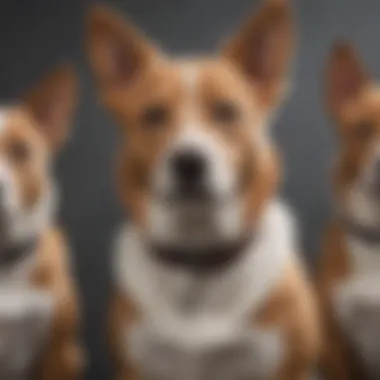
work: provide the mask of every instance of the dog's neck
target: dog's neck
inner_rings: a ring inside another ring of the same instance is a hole
[[[232,265],[235,261],[240,259],[247,251],[255,238],[255,232],[249,231],[238,238],[231,241],[216,244],[212,244],[201,247],[194,247],[187,245],[177,245],[147,244],[149,247],[147,251],[153,259],[165,266],[181,270],[203,275],[222,271]]]

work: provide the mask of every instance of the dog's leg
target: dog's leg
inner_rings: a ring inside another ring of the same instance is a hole
[[[35,273],[34,283],[38,287],[49,291],[53,294],[54,304],[52,323],[47,343],[39,358],[35,367],[34,376],[35,380],[76,380],[81,378],[84,367],[84,354],[77,335],[79,326],[79,315],[75,289],[66,260],[67,260],[67,254],[64,241],[59,234],[53,232],[46,240],[42,248],[43,254],[46,259],[40,261],[44,263]]]
[[[116,373],[116,380],[139,380],[139,377],[133,367],[128,362],[126,350],[125,334],[128,329],[138,318],[138,314],[136,310],[125,296],[117,293],[111,303],[109,318],[109,342],[112,359],[115,365]]]

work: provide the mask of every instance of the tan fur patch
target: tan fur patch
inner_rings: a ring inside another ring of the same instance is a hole
[[[253,321],[253,325],[258,325],[265,329],[274,328],[283,332],[287,348],[284,362],[276,378],[283,380],[299,380],[308,378],[316,367],[321,345],[321,329],[316,301],[316,297],[310,280],[305,275],[298,263],[291,263],[288,267],[272,294],[259,314],[254,316]]]
[[[320,306],[323,318],[322,318],[324,330],[323,335],[322,368],[328,378],[333,379],[351,380],[355,379],[364,378],[361,366],[353,352],[338,323],[335,317],[335,313],[332,309],[331,296],[335,287],[349,276],[351,271],[351,265],[345,242],[343,233],[339,225],[334,223],[328,229],[324,241],[320,263],[318,270],[317,287],[319,295]]]
[[[65,240],[59,230],[55,229],[51,229],[46,231],[41,240],[37,251],[38,257],[38,263],[31,279],[31,285],[39,289],[51,291],[55,300],[54,318],[52,329],[47,346],[42,353],[35,366],[34,373],[35,379],[42,380],[50,380],[63,378],[68,379],[76,379],[82,374],[84,367],[84,355],[78,337],[78,331],[80,323],[78,301],[75,292],[74,283],[71,277],[70,268],[67,257],[67,248]]]

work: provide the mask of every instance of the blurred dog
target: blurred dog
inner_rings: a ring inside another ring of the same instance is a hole
[[[2,107],[0,111],[0,311],[0,378],[9,380],[24,379],[52,380],[77,379],[81,372],[82,354],[77,341],[78,309],[67,254],[66,242],[54,221],[57,199],[51,168],[54,155],[65,140],[76,101],[76,80],[72,68],[62,67],[55,71],[27,94],[19,104]]]
[[[328,106],[338,127],[340,146],[334,173],[334,191],[337,213],[326,234],[320,272],[320,290],[327,328],[327,337],[325,351],[325,369],[331,379],[377,379],[380,375],[378,355],[380,348],[380,295],[378,291],[380,270],[380,205],[379,201],[380,191],[380,90],[372,81],[353,48],[347,43],[338,43],[332,51],[327,71],[327,92]]]
[[[318,353],[318,323],[314,296],[297,255],[297,246],[292,217],[285,206],[276,199],[281,168],[276,149],[269,136],[268,125],[276,107],[281,103],[287,86],[286,76],[293,45],[292,19],[289,5],[284,1],[267,1],[220,54],[209,58],[171,59],[150,43],[119,15],[102,7],[96,7],[89,14],[86,38],[90,60],[99,87],[101,99],[122,127],[118,164],[118,187],[121,198],[130,213],[131,220],[119,233],[115,255],[115,297],[111,313],[111,334],[119,379],[226,379],[247,378],[301,380],[309,377]]]

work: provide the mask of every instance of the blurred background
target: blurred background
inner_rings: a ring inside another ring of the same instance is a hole
[[[60,155],[57,165],[57,175],[61,190],[61,204],[60,221],[67,232],[73,249],[73,257],[84,315],[83,334],[88,350],[90,362],[86,380],[109,379],[111,371],[107,356],[105,328],[108,296],[111,288],[111,263],[110,250],[112,235],[124,214],[118,205],[113,188],[113,158],[117,131],[106,113],[97,105],[96,93],[87,68],[82,47],[83,21],[85,10],[96,2],[88,0],[2,0],[0,7],[0,97],[2,102],[14,101],[25,89],[61,61],[72,60],[79,66],[82,84],[82,93],[71,141]],[[297,212],[302,234],[304,251],[312,270],[319,248],[321,232],[330,212],[330,194],[329,173],[332,159],[338,147],[333,128],[325,113],[322,89],[323,79],[322,74],[330,44],[337,38],[345,37],[353,41],[374,75],[380,75],[380,48],[377,37],[380,33],[380,4],[378,0],[293,0],[299,32],[299,45],[293,73],[293,92],[279,114],[273,130],[285,160],[286,174],[282,193]],[[259,4],[260,0],[110,0],[105,2],[125,13],[150,36],[173,54],[194,54],[214,51],[225,37],[231,34],[250,10]]]

